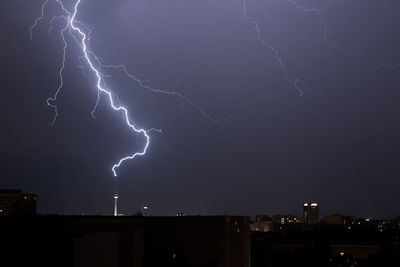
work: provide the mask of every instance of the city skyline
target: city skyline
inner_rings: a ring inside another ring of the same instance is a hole
[[[142,216],[147,217],[172,216],[249,216],[251,221],[254,217],[254,222],[267,221],[276,222],[282,224],[302,223],[305,224],[318,224],[327,220],[332,224],[348,224],[352,220],[365,220],[365,222],[376,221],[382,221],[398,220],[400,216],[388,218],[359,217],[341,213],[337,209],[334,213],[322,210],[322,215],[320,212],[320,203],[314,202],[307,202],[302,205],[303,210],[292,213],[285,213],[281,212],[273,213],[246,214],[188,214],[183,211],[177,211],[173,214],[153,214],[150,206],[144,205],[140,206],[134,214],[126,214],[117,212],[116,200],[118,196],[114,195],[115,206],[112,213],[99,213],[83,210],[81,214],[53,213],[46,211],[37,214],[37,194],[24,192],[20,189],[0,189],[0,216],[17,216],[48,215],[59,215],[104,216]],[[11,203],[16,203],[16,209]],[[343,223],[336,223],[340,221]]]

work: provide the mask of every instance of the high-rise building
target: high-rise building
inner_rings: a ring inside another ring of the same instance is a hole
[[[24,193],[20,190],[12,190],[2,189],[0,192],[0,216],[21,216],[32,215],[36,214],[36,204],[37,194],[30,194]]]
[[[319,204],[317,203],[304,203],[303,208],[303,213],[304,223],[309,224],[315,224],[319,223]]]

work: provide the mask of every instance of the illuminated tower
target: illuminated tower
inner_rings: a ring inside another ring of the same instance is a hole
[[[114,195],[114,216],[117,216],[118,214],[117,209],[117,205],[118,195],[116,192]]]
[[[118,212],[117,205],[118,197],[117,182],[117,178],[115,178],[115,185],[114,200],[114,216],[118,216]]]

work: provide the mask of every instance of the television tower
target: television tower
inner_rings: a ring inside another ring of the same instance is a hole
[[[116,176],[115,178],[115,184],[114,199],[114,216],[118,216],[118,211],[117,207],[118,195],[117,180]]]

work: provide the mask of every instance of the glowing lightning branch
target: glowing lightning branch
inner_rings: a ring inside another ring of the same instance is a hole
[[[63,43],[63,49],[61,66],[59,72],[59,85],[54,95],[53,96],[48,98],[46,102],[48,106],[49,106],[54,109],[55,114],[52,122],[51,125],[54,125],[58,117],[58,105],[51,103],[57,100],[57,97],[59,93],[63,87],[64,80],[63,79],[63,72],[65,68],[66,57],[67,43],[65,37],[65,32],[68,28],[69,24],[65,24],[67,25],[61,30],[61,35]]]
[[[206,113],[201,107],[197,105],[188,97],[180,93],[173,91],[168,91],[154,88],[149,86],[132,74],[128,72],[127,68],[123,65],[109,65],[103,64],[104,60],[88,48],[88,44],[91,38],[91,34],[94,28],[87,25],[77,20],[76,17],[81,0],[77,0],[73,8],[73,13],[68,11],[61,0],[54,0],[61,8],[65,15],[51,17],[48,33],[51,34],[54,27],[55,20],[64,20],[67,24],[61,29],[60,33],[63,44],[61,66],[59,70],[59,84],[53,96],[47,99],[47,105],[54,109],[55,114],[51,126],[55,123],[58,117],[58,107],[54,103],[64,84],[63,72],[65,68],[67,51],[68,45],[66,37],[66,32],[74,40],[81,49],[83,54],[80,58],[81,66],[83,68],[83,64],[88,65],[88,69],[93,73],[96,78],[97,99],[91,114],[95,118],[94,114],[98,105],[101,95],[107,95],[111,108],[122,113],[125,121],[128,127],[132,129],[135,133],[142,134],[146,141],[143,150],[123,158],[113,165],[112,170],[114,176],[118,176],[116,170],[120,167],[123,162],[145,154],[148,148],[150,140],[148,133],[152,131],[162,132],[161,130],[153,128],[147,130],[136,127],[131,121],[128,115],[128,110],[123,106],[117,104],[110,90],[108,90],[104,79],[109,77],[102,73],[102,69],[112,68],[113,69],[121,69],[124,73],[138,84],[142,88],[154,93],[159,93],[180,98],[188,102],[191,106],[199,111],[205,119],[215,122],[219,122],[226,119],[215,119]],[[45,9],[50,0],[44,0],[41,5],[41,16],[35,19],[34,24],[29,28],[30,36],[32,39],[33,30],[45,16]]]
[[[81,0],[77,0],[77,1],[74,7],[74,11],[72,15],[66,10],[60,0],[55,0],[60,4],[62,8],[68,15],[68,23],[72,30],[76,32],[81,37],[81,41],[82,51],[88,64],[90,68],[94,73],[97,79],[97,88],[100,92],[105,94],[108,98],[111,106],[115,111],[122,111],[126,123],[134,132],[143,134],[146,140],[144,148],[141,152],[137,152],[131,155],[125,157],[121,159],[117,163],[113,165],[112,170],[114,176],[117,176],[116,169],[121,166],[122,163],[127,160],[132,159],[138,156],[143,156],[146,152],[148,148],[149,144],[150,138],[146,130],[140,128],[136,128],[134,124],[130,120],[128,114],[128,110],[124,107],[120,105],[116,105],[111,92],[102,86],[102,78],[100,73],[90,58],[86,43],[87,37],[85,33],[76,25],[75,18],[78,11],[78,7]]]
[[[97,79],[96,86],[98,90],[98,94],[103,93],[108,97],[111,107],[116,111],[122,111],[126,123],[134,132],[142,134],[146,140],[145,146],[141,152],[137,152],[133,154],[120,159],[117,163],[113,165],[112,170],[114,176],[117,176],[116,170],[124,161],[135,158],[135,157],[144,155],[148,149],[150,138],[147,130],[136,128],[134,124],[130,120],[128,114],[128,110],[123,106],[115,104],[112,93],[102,86],[103,82],[102,76],[99,70],[91,59],[91,55],[98,64],[99,60],[87,47],[87,43],[88,37],[78,25],[79,25],[87,30],[87,27],[81,23],[75,20],[78,10],[79,5],[81,0],[77,0],[74,6],[74,12],[71,14],[64,6],[60,0],[54,0],[61,5],[62,10],[67,14],[67,17],[62,16],[52,17],[50,24],[51,24],[50,31],[54,20],[57,19],[65,18],[68,22],[65,27],[61,31],[61,35],[63,43],[63,50],[61,66],[59,73],[59,77],[60,83],[54,95],[47,100],[47,104],[55,109],[55,115],[52,124],[54,124],[58,116],[57,105],[51,103],[56,100],[59,93],[63,86],[63,72],[65,68],[67,44],[65,33],[68,29],[75,41],[78,41],[84,55],[84,57],[91,70],[95,75]],[[41,13],[41,17],[37,18],[30,29],[30,33],[32,34],[32,30],[36,27],[39,21],[43,19],[44,15],[44,9],[48,2],[48,0],[42,3]],[[73,35],[73,32],[80,36],[80,40],[77,40],[76,36]],[[155,130],[156,129],[151,129],[148,131]],[[97,99],[96,103],[98,103]]]
[[[54,16],[50,21],[50,26],[48,30],[48,32],[49,36],[52,32],[54,25],[54,21],[58,19],[62,20],[66,20],[68,19],[64,16]],[[32,27],[34,27],[33,25]]]
[[[259,25],[259,24],[255,19],[248,15],[247,8],[247,0],[243,0],[242,5],[243,3],[242,10],[243,15],[249,22],[249,23],[253,25],[257,35],[257,37],[261,44],[272,51],[275,59],[279,64],[281,68],[288,83],[292,85],[299,93],[300,97],[301,96],[303,95],[303,91],[300,85],[299,86],[300,80],[297,78],[291,78],[289,74],[286,66],[279,52],[274,46],[263,39]]]
[[[32,39],[33,33],[33,29],[38,25],[39,21],[43,20],[44,18],[44,10],[47,4],[48,4],[48,0],[44,0],[42,3],[41,8],[41,16],[35,19],[34,24],[29,28],[30,36],[31,41]]]
[[[215,119],[205,112],[203,108],[196,104],[188,97],[178,92],[174,91],[168,91],[154,88],[147,85],[141,80],[139,79],[134,75],[128,72],[128,71],[125,65],[105,65],[101,64],[101,68],[105,68],[122,69],[123,72],[134,81],[142,88],[154,93],[159,93],[177,97],[182,99],[188,102],[191,106],[199,111],[205,119],[217,123],[224,120],[228,120],[223,118]]]
[[[315,13],[317,16],[322,26],[323,30],[323,39],[326,44],[338,50],[342,54],[346,56],[351,55],[355,55],[359,57],[363,62],[366,68],[374,70],[383,69],[388,69],[393,70],[400,67],[400,64],[396,64],[392,65],[384,64],[381,63],[376,65],[371,64],[367,56],[364,52],[358,50],[350,49],[346,49],[340,44],[331,41],[328,37],[328,26],[323,16],[323,15],[333,4],[337,2],[337,0],[330,0],[326,7],[322,9],[314,8],[307,8],[299,4],[293,0],[286,0],[290,3],[296,8],[304,12],[311,13]]]

